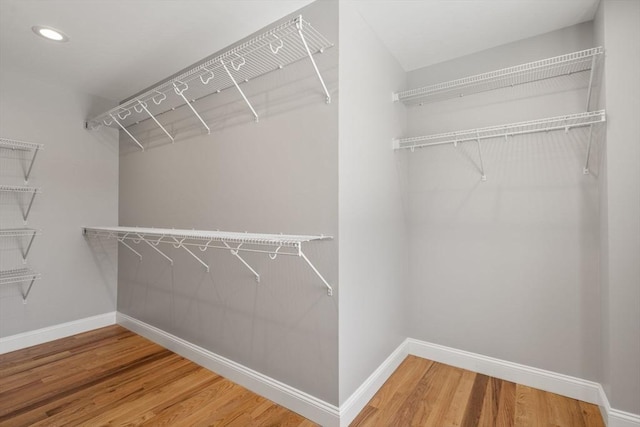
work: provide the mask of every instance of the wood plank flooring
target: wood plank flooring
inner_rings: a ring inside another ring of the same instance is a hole
[[[211,425],[220,426],[316,426],[312,422],[213,373],[119,326],[111,326],[0,356],[0,426],[98,426],[102,425],[179,426]],[[605,427],[597,406],[419,358],[409,355],[352,423],[351,427],[374,426],[410,427],[485,426],[489,427],[528,426]]]
[[[119,326],[111,326],[14,352],[0,355],[0,426],[99,426],[104,425],[175,426],[215,425],[220,426],[317,426],[310,421],[282,407]]]
[[[597,406],[528,387],[412,356],[408,356],[352,423],[350,427],[393,426],[445,427],[450,426],[473,427],[477,426],[488,427],[527,426],[605,427]]]

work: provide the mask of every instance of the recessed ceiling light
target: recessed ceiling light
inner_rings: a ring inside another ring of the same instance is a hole
[[[32,29],[34,33],[40,36],[49,40],[60,42],[67,42],[69,39],[65,34],[60,31],[50,27],[44,26],[33,26]]]

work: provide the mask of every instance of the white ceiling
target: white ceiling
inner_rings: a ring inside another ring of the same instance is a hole
[[[122,100],[227,46],[311,2],[306,0],[0,0],[0,69],[12,69],[38,79],[55,82],[77,90],[115,100]],[[382,41],[407,71],[593,19],[599,0],[355,0],[358,10]],[[70,37],[69,43],[58,44],[36,37],[30,29],[35,25],[45,25],[60,29]]]
[[[542,34],[593,19],[600,0],[355,0],[359,12],[406,71],[409,71],[508,43]]]

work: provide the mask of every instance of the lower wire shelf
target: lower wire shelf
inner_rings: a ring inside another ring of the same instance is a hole
[[[137,244],[143,242],[153,249],[173,265],[173,259],[158,248],[160,243],[170,244],[177,249],[183,248],[209,272],[209,266],[189,248],[197,248],[201,251],[211,248],[227,250],[241,262],[254,276],[257,282],[260,282],[260,275],[239,253],[244,252],[250,252],[267,254],[273,260],[279,255],[297,256],[303,259],[320,279],[326,287],[329,296],[333,295],[333,288],[320,273],[303,252],[302,244],[313,241],[330,240],[332,236],[316,235],[293,235],[234,232],[154,228],[130,227],[83,227],[82,232],[86,237],[97,238],[113,238],[138,256],[141,261],[142,255],[132,247],[130,243]]]
[[[23,268],[19,269],[14,269],[10,270],[0,271],[0,285],[16,284],[21,283],[30,283],[26,291],[22,293],[23,298],[23,302],[26,303],[29,294],[35,281],[41,278],[41,274],[33,271],[29,268]]]

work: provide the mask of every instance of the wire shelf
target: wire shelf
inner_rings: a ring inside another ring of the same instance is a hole
[[[152,118],[173,142],[173,138],[157,119],[158,115],[184,105],[188,105],[209,132],[208,126],[190,103],[203,97],[235,86],[246,102],[257,121],[259,117],[238,85],[303,59],[310,58],[329,103],[330,96],[313,58],[313,54],[320,53],[334,45],[300,16],[298,16],[254,38],[196,66],[181,74],[166,81],[110,110],[88,120],[87,127],[96,128],[102,125],[117,127],[126,131],[141,149],[145,148],[125,129],[131,125]]]
[[[18,229],[8,229],[0,230],[0,238],[21,237],[30,237],[41,234],[40,230],[28,228],[20,228]]]
[[[528,83],[591,70],[595,65],[595,61],[603,52],[603,47],[598,47],[502,69],[410,90],[402,91],[394,94],[394,100],[409,104],[419,104],[437,101]]]
[[[33,271],[29,268],[22,268],[20,269],[14,269],[10,270],[0,271],[0,286],[4,285],[24,283],[28,282],[29,283],[28,287],[26,291],[22,293],[23,301],[26,305],[27,298],[32,288],[33,284],[36,280],[40,279],[41,274]]]
[[[38,193],[40,192],[40,188],[22,186],[0,185],[0,191],[8,192],[29,193]]]
[[[43,149],[44,145],[30,142],[16,140],[5,138],[0,137],[0,148],[5,148],[15,150],[27,151]]]
[[[488,127],[416,137],[404,138],[394,140],[394,149],[411,149],[444,144],[454,144],[469,141],[474,141],[486,139],[541,132],[556,130],[568,130],[575,127],[582,127],[604,122],[606,121],[605,109],[600,111],[588,112],[542,119]]]
[[[325,285],[330,296],[333,292],[332,288],[302,251],[302,244],[313,241],[330,240],[332,236],[316,235],[294,235],[251,233],[236,232],[153,228],[133,227],[83,227],[83,234],[88,237],[103,238],[114,238],[142,259],[142,255],[132,247],[130,243],[136,244],[144,242],[167,260],[173,265],[173,259],[156,247],[161,243],[169,243],[176,249],[183,248],[210,272],[209,266],[192,251],[189,247],[196,247],[202,252],[209,248],[229,250],[233,256],[237,257],[253,274],[259,283],[260,276],[238,252],[251,252],[268,254],[271,259],[275,259],[279,255],[294,255],[303,258]]]

